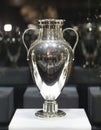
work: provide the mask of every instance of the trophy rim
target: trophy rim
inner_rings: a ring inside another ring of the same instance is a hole
[[[63,19],[39,19],[38,21],[39,25],[50,24],[61,24],[59,25],[63,24],[65,24],[63,23],[67,20]]]

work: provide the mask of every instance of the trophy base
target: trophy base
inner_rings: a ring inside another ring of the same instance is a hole
[[[48,118],[61,117],[65,116],[66,114],[64,111],[58,110],[58,112],[54,113],[49,114],[51,113],[42,112],[44,111],[42,110],[38,111],[34,114],[38,117],[43,118]]]
[[[60,110],[58,110],[58,105],[56,101],[55,100],[49,101],[46,100],[43,105],[43,110],[41,110],[35,113],[35,114],[37,117],[46,118],[59,117],[65,116],[66,115],[65,112],[64,112]]]

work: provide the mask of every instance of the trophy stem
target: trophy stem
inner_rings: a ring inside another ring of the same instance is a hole
[[[45,113],[54,114],[58,112],[58,105],[56,101],[48,101],[46,100],[43,105],[43,112]]]
[[[41,110],[34,114],[37,116],[42,118],[46,118],[59,117],[65,116],[65,112],[64,112],[60,110],[58,110],[58,105],[56,101],[54,100],[51,101],[47,100],[46,100],[43,105],[43,110]]]

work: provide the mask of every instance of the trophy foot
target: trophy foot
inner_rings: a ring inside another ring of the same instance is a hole
[[[49,114],[51,113],[46,113],[42,111],[44,110],[39,110],[41,111],[38,111],[34,114],[38,117],[43,118],[48,118],[61,117],[65,116],[66,114],[64,111],[58,110],[58,112],[54,113]]]
[[[42,118],[50,118],[57,117],[61,117],[66,115],[66,113],[60,110],[58,110],[58,105],[56,101],[45,101],[43,105],[43,110],[41,110],[35,113],[36,116]]]

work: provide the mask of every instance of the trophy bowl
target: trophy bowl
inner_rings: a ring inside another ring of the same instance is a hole
[[[60,19],[41,19],[43,20],[39,20],[39,27],[38,36],[37,40],[33,41],[31,45],[28,49],[24,41],[24,36],[26,32],[30,30],[35,30],[32,28],[28,29],[24,32],[22,37],[23,41],[24,44],[27,51],[27,59],[28,59],[32,75],[33,78],[40,92],[40,93],[44,99],[45,100],[43,104],[43,110],[38,111],[35,115],[42,118],[61,117],[65,115],[65,112],[58,110],[58,104],[56,101],[56,100],[61,93],[62,89],[63,89],[64,85],[70,74],[70,72],[74,58],[74,53],[78,40],[78,36],[77,32],[73,29],[71,28],[67,28],[63,30],[62,31],[62,26],[64,22],[64,20]],[[71,48],[70,44],[64,39],[63,34],[66,30],[67,32],[69,30],[74,31],[74,32],[76,35],[76,40],[75,44],[73,48]]]

